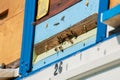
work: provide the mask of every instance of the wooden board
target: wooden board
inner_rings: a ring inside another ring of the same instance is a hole
[[[85,33],[86,32],[95,28],[96,28],[97,24],[96,21],[97,23],[97,14],[96,13],[92,15],[82,21],[81,21],[67,29],[49,38],[43,41],[36,44],[35,45],[35,53],[38,55],[42,54],[42,53],[47,51],[61,44],[63,44],[63,42],[68,41],[72,43],[74,43],[70,40],[73,38],[77,38],[77,36],[78,36]]]
[[[42,18],[41,19],[36,21],[37,22],[32,23],[35,25],[46,20],[51,17],[58,13],[71,6],[80,1],[82,0],[50,0],[50,3],[49,10],[46,16]]]
[[[4,0],[0,0],[0,14],[4,12],[6,10],[10,8],[6,5],[5,5],[7,2],[7,0],[2,1]]]
[[[120,4],[120,0],[110,0],[110,8],[114,7],[119,4]]]
[[[3,63],[8,64],[20,58],[21,47],[22,33],[23,24],[24,8],[24,0],[0,0],[0,5],[1,3],[1,2],[5,1],[4,6],[8,6],[9,10],[7,17],[3,18],[5,19],[0,19],[0,64]],[[2,9],[1,7],[0,9]]]

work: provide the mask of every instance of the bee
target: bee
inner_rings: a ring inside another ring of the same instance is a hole
[[[78,36],[77,33],[76,33],[71,30],[71,32],[70,30],[71,34],[75,37],[75,40]]]
[[[58,22],[53,25],[56,26],[60,24],[59,22]]]
[[[48,23],[46,23],[46,29],[48,27]]]
[[[63,44],[63,43],[65,40],[65,38],[62,38],[62,34],[61,36],[57,37],[58,41],[59,44]]]
[[[64,21],[65,17],[64,15],[61,19],[61,21]]]
[[[54,49],[57,53],[58,52],[58,48],[57,47]]]
[[[72,37],[73,39],[73,35],[69,34],[65,34],[67,35],[66,41],[71,42],[69,43],[73,44]]]
[[[89,1],[87,0],[86,0],[86,3],[85,3],[87,7],[89,5]]]
[[[48,46],[46,44],[45,46],[45,51],[47,51],[48,50]]]
[[[87,31],[87,29],[85,25],[84,24],[83,28],[86,33]]]
[[[63,52],[64,51],[62,46],[59,46],[59,50]]]

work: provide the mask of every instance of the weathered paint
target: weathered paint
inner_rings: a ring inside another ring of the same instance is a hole
[[[34,44],[35,44],[44,40],[50,37],[51,36],[56,34],[68,28],[72,25],[73,25],[78,22],[84,19],[94,13],[97,13],[98,11],[99,4],[99,0],[91,0],[89,1],[89,5],[87,7],[85,3],[87,2],[84,0],[80,2],[67,9],[60,13],[41,23],[37,25],[36,24],[35,35],[35,40]],[[37,70],[36,69],[44,67],[44,66],[49,64],[66,56],[70,55],[70,54],[79,50],[82,48],[85,48],[80,45],[83,45],[84,41],[83,43],[79,43],[75,45],[70,47],[71,48],[65,49],[63,53],[61,52],[60,52],[57,54],[55,54],[49,57],[44,59],[33,65],[33,70]],[[96,39],[96,33],[94,33],[94,35],[90,38],[86,40],[85,41],[86,44],[84,45],[87,46],[95,43]],[[64,15],[65,16],[64,21],[61,21],[61,19]],[[60,23],[56,26],[54,26],[55,23],[59,23],[58,22]],[[46,24],[48,24],[48,26],[46,29]],[[78,9],[79,6],[79,11]]]
[[[84,34],[77,37],[77,39],[73,38],[72,40],[74,43],[72,44],[69,42],[62,43],[64,44],[62,46],[64,50],[67,48],[69,48],[74,45],[79,43],[83,43],[83,41],[93,36],[94,34],[95,36],[96,30],[97,29],[94,29]],[[54,49],[55,48],[52,49],[48,51],[43,53],[37,57],[35,62],[34,63],[34,64],[40,61],[41,60],[46,58],[55,54],[56,52]],[[60,53],[58,52],[57,52],[58,55]],[[66,53],[61,53],[64,54]],[[87,45],[86,43],[85,45]],[[57,47],[59,47],[58,45]],[[81,48],[82,48],[82,47],[81,46]]]
[[[120,35],[114,37],[107,39],[107,40],[92,47],[87,50],[80,52],[79,52],[71,57],[66,59],[62,61],[63,63],[62,67],[63,69],[62,73],[57,75],[58,76],[54,76],[55,69],[55,65],[52,65],[47,68],[40,71],[35,71],[37,72],[33,74],[33,73],[29,75],[30,76],[24,78],[23,80],[29,80],[33,79],[40,80],[38,79],[51,80],[49,79],[54,80],[65,80],[63,79],[68,77],[59,77],[63,75],[64,76],[70,76],[65,73],[70,72],[72,71],[70,70],[73,70],[77,68],[80,68],[78,69],[82,71],[79,72],[83,73],[84,72],[83,69],[85,69],[88,73],[88,69],[93,66],[97,66],[93,64],[98,63],[97,62],[97,61],[100,62],[102,62],[98,64],[98,68],[99,67],[103,66],[104,62],[107,62],[108,64],[109,61],[112,62],[115,60],[119,60],[120,58],[119,54],[120,55],[119,51],[120,43],[119,44],[120,40]],[[102,70],[103,74],[105,70]],[[84,66],[87,65],[86,67],[88,68],[85,68]],[[109,58],[111,59],[106,59]],[[101,70],[100,73],[101,75]],[[92,64],[90,64],[91,62]],[[58,63],[59,65],[59,62]],[[96,68],[95,69],[96,71]],[[48,77],[45,77],[46,76]]]

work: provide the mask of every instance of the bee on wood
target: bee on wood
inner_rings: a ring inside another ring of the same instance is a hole
[[[48,27],[48,23],[46,23],[46,29]]]
[[[72,37],[73,39],[73,35],[69,34],[65,34],[67,35],[66,41],[71,42],[69,43],[73,44]]]
[[[86,0],[86,3],[85,3],[87,7],[89,5],[89,1],[87,0]]]
[[[48,46],[46,44],[45,46],[45,51],[47,51],[48,50]]]
[[[83,28],[86,33],[87,31],[87,29],[85,25],[84,24]]]
[[[62,38],[62,34],[61,36],[57,37],[58,41],[59,44],[63,44],[63,43],[65,40],[65,38]]]
[[[59,50],[63,52],[64,51],[62,46],[59,46]]]
[[[54,49],[57,53],[58,52],[58,48],[57,47]]]
[[[56,26],[60,24],[59,22],[58,22],[53,25]]]
[[[65,17],[64,15],[61,19],[61,21],[64,21]]]
[[[71,30],[71,32],[70,30],[71,34],[75,37],[75,40],[78,36],[77,33],[76,33]]]

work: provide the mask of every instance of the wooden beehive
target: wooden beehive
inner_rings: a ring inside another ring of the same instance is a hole
[[[0,21],[0,64],[3,63],[8,64],[20,58],[21,45],[22,35],[23,22],[24,8],[24,0],[0,0],[0,11],[1,15],[3,15],[1,16]],[[8,12],[4,14],[2,14],[5,10],[8,10]],[[4,15],[7,15],[4,17],[2,17]]]
[[[41,54],[51,49],[56,47],[57,46],[61,44],[63,44],[63,42],[71,40],[71,39],[76,37],[77,39],[77,35],[78,36],[85,33],[86,32],[91,30],[95,28],[96,28],[97,24],[97,14],[94,14],[90,16],[82,21],[79,22],[67,29],[61,32],[56,34],[57,35],[54,35],[51,37],[43,41],[36,44],[35,45],[35,51],[37,55]]]
[[[49,5],[50,3],[49,7],[48,12],[45,16],[45,17],[40,18],[40,19],[33,23],[35,25],[46,20],[51,17],[55,15],[60,12],[61,12],[67,8],[71,6],[80,1],[82,0],[50,0],[50,1]]]

